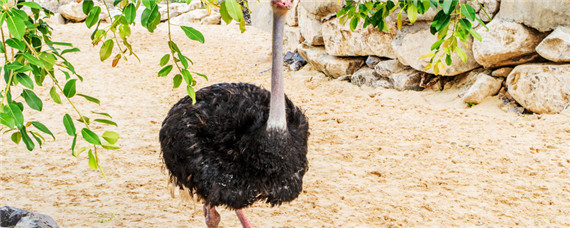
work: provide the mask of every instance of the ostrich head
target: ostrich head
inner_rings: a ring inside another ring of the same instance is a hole
[[[292,8],[294,0],[272,0],[271,4],[273,8],[275,13],[280,14],[285,14]]]

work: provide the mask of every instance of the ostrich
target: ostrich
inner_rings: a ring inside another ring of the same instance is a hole
[[[164,121],[160,133],[160,141],[165,167],[170,171],[170,181],[181,189],[185,189],[202,201],[207,227],[217,227],[220,221],[220,216],[214,207],[223,206],[234,210],[243,227],[252,227],[242,210],[257,201],[263,201],[274,206],[294,200],[302,190],[302,179],[308,168],[306,155],[309,132],[308,122],[303,112],[290,101],[284,93],[283,83],[282,44],[285,16],[292,5],[292,0],[271,0],[274,15],[271,92],[251,84],[239,83],[222,83],[203,88],[196,93],[196,103],[192,104],[191,98],[186,96],[173,106]]]

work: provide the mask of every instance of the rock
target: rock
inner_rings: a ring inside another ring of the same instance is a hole
[[[173,24],[178,25],[185,25],[187,26],[200,21],[208,16],[208,10],[206,9],[197,9],[199,10],[194,10],[176,17],[173,18],[169,21]]]
[[[381,60],[382,62],[382,59],[376,56],[368,56],[365,62],[365,63],[368,67],[373,69]]]
[[[304,42],[309,45],[324,45],[322,30],[323,25],[321,21],[312,17],[310,17],[308,12],[302,7],[298,7],[298,17],[300,32],[304,39]]]
[[[340,10],[344,7],[344,1],[332,0],[317,0],[319,1],[311,0],[301,0],[299,4],[300,4],[301,8],[304,8],[309,16],[314,19],[320,20],[325,17]]]
[[[291,10],[287,13],[286,20],[286,24],[293,27],[298,26],[298,12],[299,0],[293,2],[293,6]]]
[[[328,55],[323,47],[317,47],[309,46],[304,44],[300,44],[297,49],[300,55],[310,63],[315,69],[324,73],[328,76],[335,79],[342,76],[346,75],[350,75],[359,69],[364,65],[364,58],[360,57],[337,57]]]
[[[509,92],[515,100],[525,108],[533,112],[543,114],[556,114],[570,108],[570,73],[570,65],[534,64],[518,65],[509,75],[506,82]]]
[[[393,85],[392,84],[388,78],[381,77],[375,73],[374,69],[367,67],[363,67],[352,75],[350,79],[351,83],[360,86],[368,86],[373,88],[377,88],[379,87],[383,88],[392,89]]]
[[[248,1],[249,7],[251,14],[252,26],[267,32],[272,32],[273,20],[272,8],[269,1],[264,0],[260,1],[255,0],[253,1]]]
[[[363,22],[360,23],[356,29],[352,31],[349,26],[350,22],[346,22],[344,26],[339,22],[339,18],[334,18],[324,23],[322,27],[322,33],[325,46],[328,54],[336,56],[364,56],[373,55],[383,57],[396,58],[392,45],[392,42],[397,33],[397,28],[394,22],[388,22],[390,32],[382,32],[372,26],[362,27]]]
[[[417,70],[433,74],[433,69],[425,71],[425,67],[429,64],[429,58],[420,59],[421,56],[431,52],[430,48],[438,39],[430,33],[429,24],[425,22],[418,22],[410,26],[404,26],[402,29],[394,39],[392,43],[397,59],[403,64],[411,67]],[[462,42],[457,46],[462,48],[467,56],[467,62],[463,62],[456,53],[451,54],[453,63],[451,66],[446,66],[444,70],[439,74],[445,76],[455,76],[479,67],[479,64],[475,61],[470,47],[472,42],[470,41],[467,48]]]
[[[408,69],[410,70],[407,70],[396,73],[390,75],[389,78],[393,85],[395,89],[400,90],[398,91],[409,90],[413,90],[420,91],[424,88],[420,87],[421,77],[422,72],[417,71],[413,69]]]
[[[192,6],[188,4],[184,3],[168,3],[169,7],[168,7],[170,12],[168,12],[166,5],[167,4],[158,4],[159,8],[159,12],[161,16],[161,21],[166,21],[168,18],[168,13],[170,14],[170,18],[173,18],[185,13],[186,13],[192,10]]]
[[[545,58],[555,62],[570,62],[570,27],[559,27],[549,35],[537,46],[536,50],[538,54]]]
[[[493,71],[493,73],[491,73],[492,76],[497,77],[501,77],[506,78],[510,74],[513,69],[512,67],[504,67]]]
[[[82,8],[82,4],[74,1],[70,2],[70,3],[63,5],[59,7],[59,13],[65,18],[73,22],[79,22],[83,21],[88,17],[83,12]]]
[[[535,50],[537,46],[544,37],[544,35],[526,27],[522,24],[496,19],[487,24],[489,31],[483,27],[476,30],[482,36],[482,41],[477,40],[473,42],[473,53],[476,61],[480,64],[488,68],[510,65],[515,65],[525,63],[536,59],[538,55]]]
[[[200,23],[203,24],[217,25],[221,24],[221,15],[218,11],[214,11],[209,15],[202,19]]]
[[[3,227],[28,228],[57,228],[59,227],[54,220],[50,216],[38,213],[36,213],[8,206],[3,206],[5,207],[0,208],[0,226]]]
[[[54,24],[65,24],[65,18],[59,13],[55,13],[52,17],[51,15],[51,20],[52,20]]]
[[[418,14],[416,18],[416,22],[425,21],[433,21],[434,18],[438,11],[433,8],[430,8],[428,11],[423,14]],[[406,12],[404,11],[402,11],[402,22],[410,22],[410,21]],[[397,19],[397,13],[395,13],[389,16],[392,20],[396,21]]]
[[[465,103],[471,103],[478,104],[482,102],[485,98],[489,96],[493,96],[497,94],[501,88],[502,83],[504,80],[504,78],[499,78],[487,75],[488,74],[480,73],[475,76],[477,78],[473,84],[469,88],[465,93],[463,93],[461,97]]]
[[[386,60],[384,61],[380,61],[374,68],[377,75],[384,77],[388,77],[393,74],[401,72],[405,70],[409,70],[409,68],[403,65],[397,60]]]
[[[284,60],[283,58],[284,64],[284,65],[289,67],[289,69],[293,71],[297,71],[307,64],[307,62],[298,52],[294,52],[288,51],[284,56]]]
[[[58,1],[50,0],[36,0],[38,1],[34,1],[44,8],[54,13],[58,13],[59,12],[59,8],[60,6],[68,4],[72,2],[76,2],[76,0],[56,0]],[[14,1],[10,1],[8,2],[12,2]]]
[[[295,52],[297,48],[297,47],[302,41],[302,37],[300,33],[300,29],[297,27],[293,27],[285,26],[284,31],[283,47],[285,52],[287,51],[291,51]]]
[[[481,20],[485,22],[489,22],[497,13],[499,9],[500,5],[500,0],[479,0],[477,1],[469,1],[468,5],[469,4],[472,5],[476,10],[477,12],[477,16],[482,19]],[[482,5],[485,10],[481,10],[479,3]]]
[[[528,26],[543,32],[551,31],[555,29],[559,26],[570,26],[570,0],[535,0],[531,1],[525,0],[526,1],[516,0],[501,0],[500,9],[498,17],[508,21],[511,21],[524,24]]]

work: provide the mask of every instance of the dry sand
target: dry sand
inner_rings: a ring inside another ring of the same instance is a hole
[[[494,227],[517,226],[570,226],[570,117],[566,115],[520,115],[500,111],[497,98],[490,98],[480,105],[469,109],[456,98],[455,92],[399,92],[391,90],[362,88],[347,83],[328,79],[306,66],[302,71],[286,73],[286,90],[291,99],[305,110],[310,122],[311,132],[309,150],[310,169],[305,177],[304,191],[295,202],[274,208],[259,202],[246,210],[253,224],[259,227],[307,227],[450,226],[489,226]],[[120,128],[95,127],[100,132],[106,129],[118,131],[122,135],[120,151],[101,151],[102,164],[110,180],[106,183],[100,173],[89,168],[86,153],[77,158],[72,157],[69,147],[72,139],[66,135],[61,121],[64,111],[72,112],[69,105],[54,105],[45,91],[41,93],[45,104],[43,113],[29,112],[28,119],[42,121],[56,133],[57,142],[49,140],[42,148],[29,153],[23,145],[14,145],[7,134],[1,137],[1,205],[8,205],[51,215],[61,227],[203,227],[202,205],[171,198],[167,185],[167,175],[162,171],[158,135],[161,123],[172,104],[186,94],[184,89],[172,90],[172,78],[157,78],[158,61],[166,51],[166,30],[163,24],[152,36],[140,28],[133,31],[133,43],[141,62],[132,57],[115,68],[110,68],[110,60],[100,63],[97,48],[90,47],[89,32],[82,23],[55,26],[54,39],[76,44],[82,51],[68,56],[85,79],[78,89],[101,100],[101,106],[86,102],[81,98],[74,98],[80,110],[92,110],[110,112]],[[199,79],[198,88],[221,82],[249,82],[269,88],[270,72],[259,74],[270,67],[270,35],[250,27],[244,35],[234,26],[195,26],[207,37],[204,45],[188,41],[182,32],[175,28],[174,36],[181,48],[195,63],[193,70],[209,75],[210,81]],[[240,224],[231,210],[221,209],[223,227],[235,227]]]

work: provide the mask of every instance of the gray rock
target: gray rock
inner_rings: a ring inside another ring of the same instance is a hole
[[[408,69],[410,70],[407,70],[396,73],[390,75],[389,78],[393,85],[395,89],[400,90],[398,91],[409,90],[413,90],[420,91],[424,89],[420,86],[422,72],[417,71],[412,69]]]
[[[478,104],[482,102],[485,98],[489,96],[493,96],[497,94],[501,88],[502,83],[504,80],[504,78],[493,77],[483,73],[480,73],[476,76],[476,80],[462,96],[463,101],[466,103],[471,103]]]
[[[528,28],[521,24],[517,23],[504,21],[499,19],[495,19],[488,24],[489,31],[483,27],[476,30],[482,36],[482,41],[477,40],[473,42],[473,52],[475,60],[480,64],[488,68],[510,65],[515,65],[535,60],[538,56],[535,49],[545,35]]]
[[[342,76],[347,75],[351,75],[362,67],[364,64],[365,59],[361,57],[337,57],[329,55],[325,51],[324,47],[313,46],[309,46],[305,44],[300,44],[297,49],[299,53],[308,63],[312,65],[315,69],[324,73],[328,76],[335,79]]]
[[[501,0],[499,15],[497,16],[505,20],[524,24],[528,26],[543,32],[551,31],[555,29],[559,26],[570,26],[570,0]]]
[[[378,88],[378,87],[390,89],[394,88],[393,84],[392,83],[388,78],[381,77],[375,73],[374,69],[367,67],[363,67],[352,75],[350,79],[351,83],[360,86],[368,86],[374,88]]]
[[[403,65],[397,60],[387,60],[383,61],[380,61],[374,68],[377,75],[384,77],[388,77],[393,74],[401,72],[405,70],[409,70],[409,67],[407,67]]]
[[[525,108],[535,113],[556,114],[570,108],[570,73],[570,65],[536,64],[518,65],[509,75],[506,82],[509,92],[515,100]]]
[[[366,64],[369,68],[374,68],[381,60],[382,62],[382,59],[376,56],[368,56],[365,62]]]
[[[543,57],[552,61],[557,62],[570,62],[570,27],[559,27],[549,35],[537,46],[536,51]]]
[[[367,56],[372,55],[382,57],[396,58],[396,56],[391,43],[396,35],[397,31],[396,23],[392,22],[389,22],[390,32],[382,32],[372,26],[362,28],[363,21],[353,32],[349,26],[350,22],[346,22],[344,25],[340,23],[339,18],[334,18],[324,23],[322,27],[322,33],[325,46],[328,54],[336,56]]]
[[[431,52],[430,48],[432,44],[436,42],[437,38],[430,33],[430,24],[423,22],[419,22],[412,25],[403,27],[402,29],[394,39],[392,43],[397,59],[404,65],[410,66],[418,71],[422,71],[433,74],[433,69],[425,70],[425,68],[429,63],[429,58],[420,59],[421,56]],[[451,54],[453,63],[451,66],[446,66],[444,70],[439,74],[445,76],[455,76],[479,67],[479,64],[474,60],[472,51],[471,50],[471,40],[468,45],[468,47],[461,43],[457,45],[463,49],[467,56],[467,62],[463,62],[456,53]]]
[[[3,227],[28,228],[57,228],[59,227],[54,220],[50,216],[21,209],[15,208],[9,206],[5,206],[0,209],[0,226]]]

